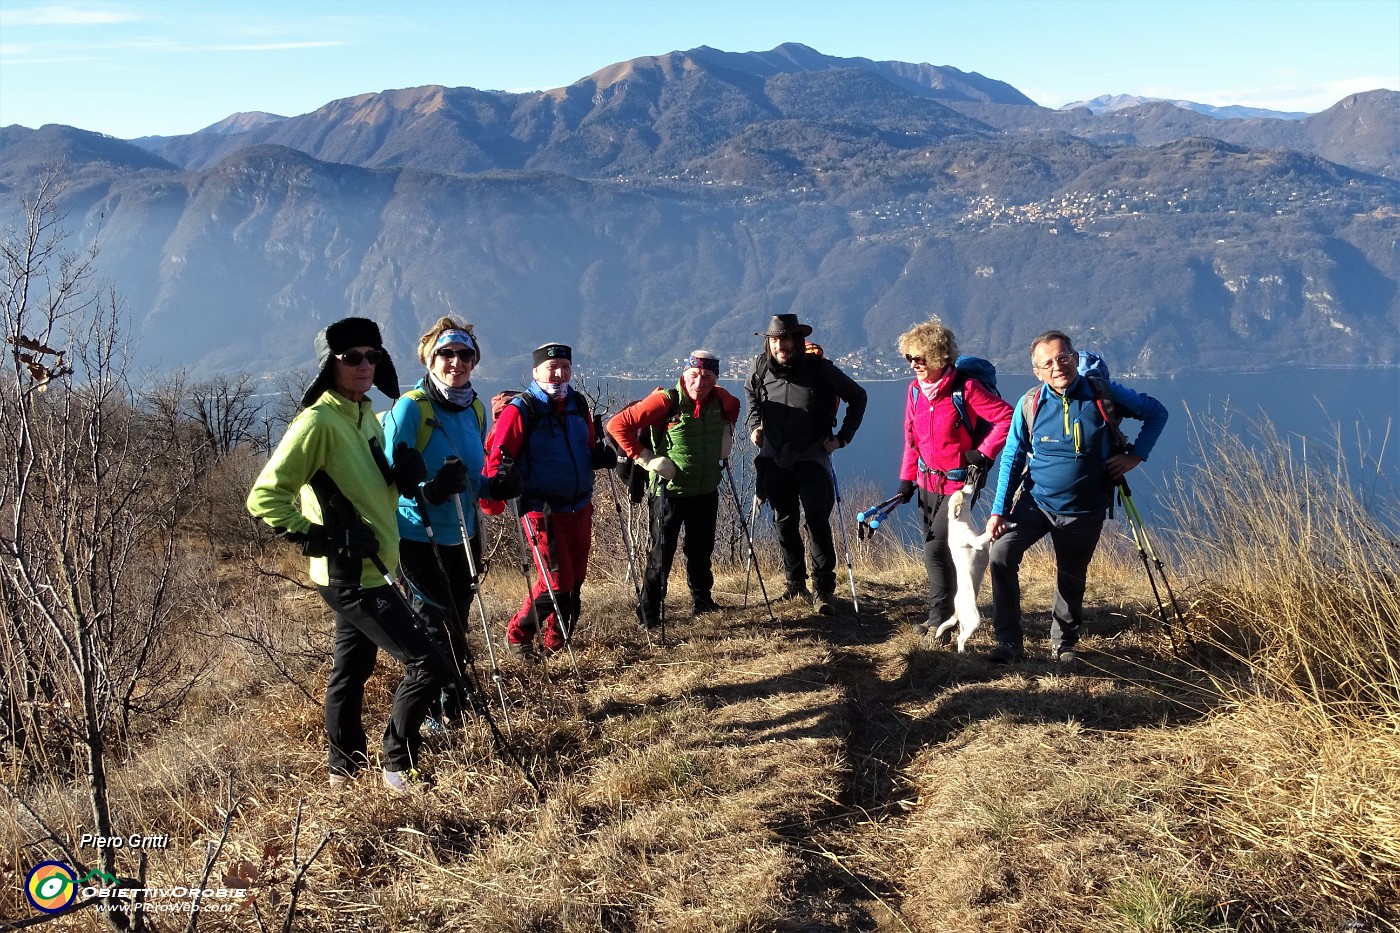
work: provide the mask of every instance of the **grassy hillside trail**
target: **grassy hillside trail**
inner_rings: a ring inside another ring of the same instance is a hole
[[[1050,563],[1034,552],[1023,569],[1029,659],[1005,668],[988,663],[989,621],[962,654],[908,628],[926,615],[926,582],[915,558],[871,562],[857,575],[862,609],[857,620],[843,586],[834,617],[818,616],[802,601],[774,602],[771,622],[754,583],[742,609],[743,577],[723,570],[714,595],[730,609],[691,618],[680,572],[673,578],[667,639],[648,637],[632,622],[631,588],[605,569],[588,586],[577,644],[581,692],[562,654],[541,665],[502,658],[517,751],[545,792],[537,799],[519,769],[498,756],[480,722],[430,737],[425,758],[433,782],[409,795],[387,792],[372,770],[341,789],[326,787],[321,718],[328,619],[315,596],[291,584],[246,610],[286,627],[264,648],[226,659],[225,697],[212,698],[135,756],[115,781],[123,832],[156,828],[172,837],[169,850],[149,853],[148,884],[187,884],[200,877],[210,852],[225,883],[249,888],[252,900],[232,916],[207,917],[203,929],[262,930],[281,924],[294,878],[305,872],[292,929],[312,931],[1007,931],[1332,930],[1290,921],[1287,907],[1238,899],[1256,875],[1278,886],[1277,853],[1243,851],[1203,811],[1233,806],[1227,797],[1199,794],[1201,783],[1243,787],[1282,769],[1276,750],[1255,755],[1200,674],[1175,661],[1155,617],[1145,614],[1134,565],[1110,545],[1090,573],[1084,659],[1071,671],[1047,659]],[[368,684],[365,720],[372,737],[381,726],[400,670],[385,661]],[[494,624],[519,604],[518,580],[487,579],[485,611]],[[101,929],[89,910],[71,929]],[[485,649],[475,631],[478,671],[486,673]]]

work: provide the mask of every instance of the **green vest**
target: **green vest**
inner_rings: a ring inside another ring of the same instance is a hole
[[[676,389],[680,409],[669,421],[655,454],[668,456],[678,467],[678,477],[668,485],[667,495],[684,497],[715,492],[722,478],[720,461],[725,419],[718,390],[713,391],[701,410],[700,418],[695,418],[693,401],[685,394],[682,384],[678,381]],[[656,493],[658,481],[654,475],[650,483],[652,494]]]

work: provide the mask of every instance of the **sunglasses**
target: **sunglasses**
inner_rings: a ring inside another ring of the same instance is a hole
[[[347,366],[356,367],[366,361],[372,365],[377,364],[385,355],[379,350],[372,349],[364,352],[353,350],[333,355]]]
[[[445,360],[461,359],[465,363],[469,363],[475,361],[475,352],[469,349],[463,349],[459,350],[448,347],[444,347],[435,351],[435,355]]]
[[[920,356],[914,356],[906,354],[905,357],[906,361],[911,364],[926,365],[926,361],[924,357]]]

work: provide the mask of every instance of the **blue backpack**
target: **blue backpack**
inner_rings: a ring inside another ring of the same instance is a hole
[[[957,424],[963,427],[973,439],[974,446],[978,446],[991,430],[991,423],[983,420],[975,431],[967,415],[964,390],[967,379],[975,379],[985,388],[1000,397],[997,387],[996,366],[987,359],[968,355],[960,355],[953,366],[955,370],[952,399],[957,416]]]

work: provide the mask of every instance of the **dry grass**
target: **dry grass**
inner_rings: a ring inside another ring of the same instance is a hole
[[[1199,653],[1174,657],[1122,522],[1111,524],[1089,582],[1085,664],[1067,674],[1038,647],[1048,634],[1051,564],[1041,548],[1028,555],[1023,575],[1031,659],[1008,670],[986,664],[987,626],[961,655],[907,631],[926,611],[922,561],[893,537],[857,545],[862,615],[821,619],[788,602],[772,624],[751,579],[749,607],[691,620],[682,583],[672,586],[670,645],[649,645],[636,627],[611,504],[604,500],[578,647],[586,693],[574,692],[567,663],[506,668],[517,747],[547,792],[539,801],[519,771],[499,761],[481,725],[430,741],[433,787],[407,797],[392,796],[367,777],[342,790],[325,787],[321,712],[327,621],[319,601],[291,583],[227,574],[215,590],[230,629],[261,631],[267,644],[221,640],[211,681],[161,739],[138,749],[114,779],[122,832],[169,832],[171,848],[151,853],[149,884],[193,884],[224,827],[229,789],[239,802],[215,871],[251,885],[255,901],[231,917],[206,917],[203,929],[279,928],[295,870],[327,831],[330,841],[307,872],[296,930],[594,930],[1259,931],[1400,929],[1400,745],[1396,730],[1394,539],[1337,496],[1278,484],[1277,499],[1260,501],[1258,477],[1245,472],[1237,492],[1217,469],[1208,492],[1239,512],[1245,489],[1266,518],[1240,517],[1238,533],[1196,521],[1166,544]],[[30,916],[17,891],[29,864],[54,854],[23,821],[4,832],[0,916]],[[487,610],[497,630],[524,594],[509,542],[500,543],[487,584]],[[36,789],[33,799],[61,832],[81,832],[84,819],[65,788]],[[369,685],[367,723],[382,724],[397,673],[386,663]],[[745,591],[742,562],[722,570],[716,596],[734,607]],[[766,580],[780,583],[765,516],[758,534]],[[68,921],[72,929],[97,928],[90,912]],[[1338,548],[1344,528],[1361,547]]]

